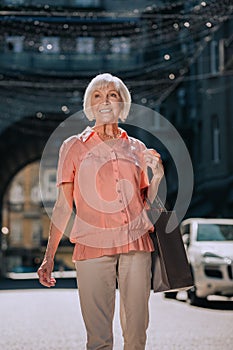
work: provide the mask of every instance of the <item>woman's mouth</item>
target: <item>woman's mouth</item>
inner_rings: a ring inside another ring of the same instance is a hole
[[[108,113],[113,111],[110,109],[102,109],[98,111],[101,113]]]

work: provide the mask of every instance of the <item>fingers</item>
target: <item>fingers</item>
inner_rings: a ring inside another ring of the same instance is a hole
[[[159,153],[153,149],[145,149],[147,150],[143,151],[144,155],[144,158],[147,165],[148,166],[152,168],[158,168],[162,163],[161,157]]]
[[[164,176],[164,170],[161,157],[159,153],[153,149],[145,149],[147,150],[143,151],[145,161],[147,166],[150,167],[153,173],[153,176],[155,176],[160,179]]]
[[[55,286],[56,280],[51,275],[52,271],[50,271],[50,269],[41,266],[38,270],[37,273],[39,277],[39,282],[43,285],[47,287],[51,287]]]
[[[162,162],[160,158],[156,156],[148,155],[146,157],[145,155],[145,160],[148,164],[149,166],[151,162],[152,163],[155,165],[163,164],[162,163]]]

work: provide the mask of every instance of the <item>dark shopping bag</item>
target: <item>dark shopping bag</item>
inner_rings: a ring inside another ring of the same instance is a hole
[[[191,289],[194,284],[193,278],[191,272],[184,245],[180,231],[175,211],[167,211],[163,205],[161,209],[161,201],[157,197],[156,202],[160,208],[151,206],[149,216],[155,226],[155,232],[150,235],[152,239],[156,250],[152,254],[152,268],[153,288],[154,292],[165,292]]]

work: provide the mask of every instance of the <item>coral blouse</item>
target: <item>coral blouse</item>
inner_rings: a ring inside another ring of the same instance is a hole
[[[60,149],[57,176],[57,186],[67,182],[74,182],[73,196],[76,209],[75,217],[69,240],[75,244],[73,255],[73,261],[81,260],[129,252],[133,250],[150,252],[154,250],[153,244],[148,232],[153,232],[154,228],[146,213],[145,202],[145,197],[149,183],[147,173],[147,169],[142,152],[146,149],[145,145],[137,139],[128,136],[125,130],[120,129],[121,133],[119,138],[111,145],[103,141],[91,127],[87,127],[82,133],[71,137],[64,141]]]

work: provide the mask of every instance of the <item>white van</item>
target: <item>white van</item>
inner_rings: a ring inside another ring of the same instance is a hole
[[[181,231],[186,248],[188,257],[193,274],[195,286],[187,293],[191,304],[197,305],[206,300],[209,295],[220,295],[229,297],[233,297],[233,219],[214,219],[190,218],[185,220],[181,224]]]

